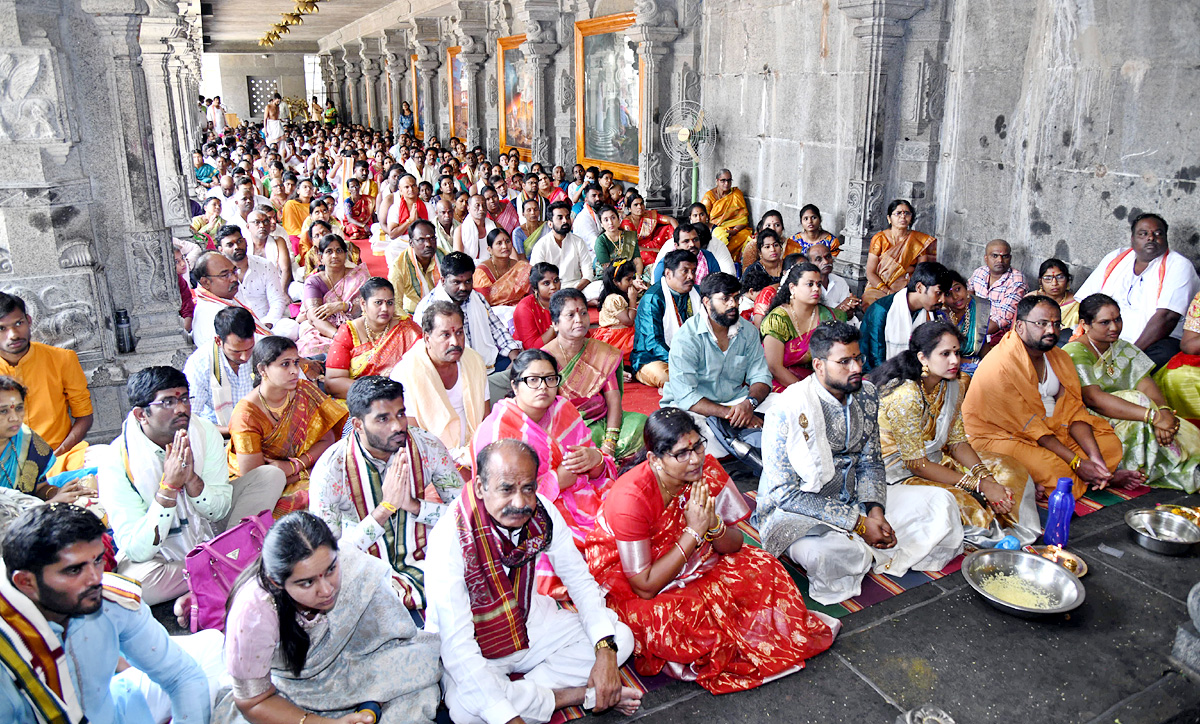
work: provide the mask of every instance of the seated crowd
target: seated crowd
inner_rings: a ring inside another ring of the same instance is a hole
[[[1048,258],[1031,285],[1001,238],[984,245],[982,265],[965,275],[938,262],[938,239],[915,230],[913,204],[898,199],[887,207],[888,227],[871,237],[862,296],[834,268],[843,245],[809,203],[790,236],[779,210],[753,219],[729,169],[680,220],[656,211],[605,169],[524,164],[515,150],[492,164],[482,150],[349,127],[327,122],[291,126],[224,128],[195,153],[195,177],[209,192],[176,252],[185,321],[196,347],[181,369],[155,365],[132,373],[125,386],[131,410],[110,444],[86,444],[94,408],[76,354],[32,341],[33,322],[22,299],[0,292],[0,669],[0,722],[215,722],[364,724],[433,721],[443,703],[454,722],[545,722],[565,706],[634,714],[642,693],[624,684],[618,667],[695,682],[714,694],[745,690],[796,671],[833,644],[840,623],[809,608],[781,559],[805,571],[809,599],[828,605],[859,596],[865,575],[941,570],[967,547],[992,547],[1009,535],[1028,545],[1042,534],[1036,503],[1064,477],[1081,497],[1088,489],[1148,484],[1194,493],[1200,485],[1200,283],[1191,261],[1167,247],[1167,221],[1149,212],[1132,219],[1130,243],[1109,253],[1073,294],[1068,263]],[[194,632],[205,605],[188,574],[190,554],[268,510],[274,521],[217,612],[224,628],[171,638],[147,607],[164,603]],[[662,398],[651,416],[626,409],[626,387],[636,382]],[[758,478],[756,511],[725,468]],[[743,525],[759,530],[763,547],[744,545]],[[387,278],[367,271],[381,256]]]

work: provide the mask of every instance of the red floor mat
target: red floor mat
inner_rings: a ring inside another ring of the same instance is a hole
[[[622,405],[623,409],[649,415],[658,410],[660,406],[661,390],[632,381],[625,383]]]
[[[360,249],[360,257],[366,263],[368,271],[373,275],[387,279],[388,275],[388,270],[385,258],[381,255],[377,256],[371,251],[371,245],[369,240],[363,240],[361,241],[351,241]]]

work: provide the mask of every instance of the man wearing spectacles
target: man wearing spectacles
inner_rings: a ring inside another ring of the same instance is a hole
[[[1057,347],[1062,315],[1058,304],[1048,297],[1032,294],[1019,302],[1014,327],[980,362],[962,405],[963,424],[976,450],[1013,456],[1028,469],[1041,495],[1061,477],[1075,478],[1074,493],[1077,498],[1090,486],[1101,489],[1111,485],[1121,487],[1144,480],[1136,471],[1114,471],[1122,457],[1122,444],[1106,421],[1089,414],[1083,403],[1080,380],[1070,356]]]
[[[230,482],[224,439],[213,423],[193,415],[187,377],[174,367],[159,366],[142,369],[131,376],[125,387],[132,409],[122,424],[121,434],[98,456],[98,496],[109,517],[118,551],[118,573],[142,582],[142,595],[148,606],[173,600],[188,592],[184,574],[184,560],[189,551],[245,517],[273,508],[287,482],[282,470],[264,465]],[[184,626],[190,602],[181,598],[174,610]]]
[[[284,294],[278,272],[266,259],[248,254],[246,239],[239,228],[229,225],[218,230],[215,239],[217,250],[234,265],[239,282],[237,296],[271,334],[297,339],[299,335],[299,325],[287,315],[290,301]],[[251,217],[270,222],[261,212],[253,211]]]
[[[193,318],[193,340],[206,345],[216,338],[214,317],[222,308],[241,307],[254,314],[253,310],[237,296],[240,286],[238,271],[233,262],[219,252],[206,252],[197,259],[191,271],[191,280],[194,291],[195,303]],[[255,316],[255,338],[271,335],[271,331]]]
[[[1162,217],[1153,213],[1142,213],[1132,220],[1131,227],[1131,242],[1128,248],[1114,250],[1103,258],[1074,295],[1080,301],[1097,292],[1107,294],[1118,302],[1125,323],[1120,337],[1147,353],[1158,369],[1179,351],[1185,314],[1192,299],[1200,289],[1200,280],[1190,259],[1168,248],[1168,224]]]
[[[763,546],[775,556],[788,556],[807,571],[812,599],[829,606],[859,595],[863,577],[871,570],[900,577],[910,570],[939,571],[963,550],[963,530],[957,505],[950,491],[927,486],[887,485],[877,424],[878,400],[875,386],[864,380],[858,330],[843,321],[818,325],[809,344],[815,373],[786,389],[765,416],[762,440],[765,472],[759,483],[758,513]]]
[[[994,239],[985,246],[985,264],[975,270],[968,280],[968,288],[973,295],[990,300],[990,316],[987,334],[996,339],[1010,329],[1016,316],[1017,303],[1027,294],[1029,287],[1022,272],[1012,266],[1012,248],[1004,239]]]

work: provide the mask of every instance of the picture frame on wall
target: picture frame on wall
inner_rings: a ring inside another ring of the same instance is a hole
[[[424,134],[421,125],[425,107],[426,100],[420,90],[420,83],[418,79],[417,61],[419,56],[412,54],[410,58],[410,73],[412,85],[412,96],[414,100],[412,107],[414,118],[414,134],[417,139],[424,140]]]
[[[516,149],[523,161],[531,161],[534,110],[533,103],[533,83],[540,82],[530,70],[519,47],[527,38],[523,34],[499,38],[497,43],[499,106],[499,136],[501,153]]]
[[[641,151],[642,65],[634,44],[629,41],[625,33],[635,22],[635,13],[622,13],[575,23],[576,154],[578,163],[612,170],[617,179],[638,183],[638,161]]]
[[[467,107],[468,102],[463,75],[464,71],[464,65],[460,58],[461,46],[448,47],[446,60],[447,68],[447,78],[450,103],[449,108],[450,135],[465,141],[467,137]]]

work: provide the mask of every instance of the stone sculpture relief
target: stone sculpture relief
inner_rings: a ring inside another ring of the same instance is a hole
[[[44,96],[30,96],[41,73],[42,55],[37,53],[17,52],[0,52],[0,141],[34,141],[55,139],[60,137],[59,125],[54,113],[55,102]]]
[[[39,342],[80,352],[100,349],[98,314],[90,291],[78,289],[81,282],[85,282],[85,278],[76,276],[26,278],[17,283],[6,283],[0,286],[0,290],[20,297],[24,300],[33,319],[33,338]]]

